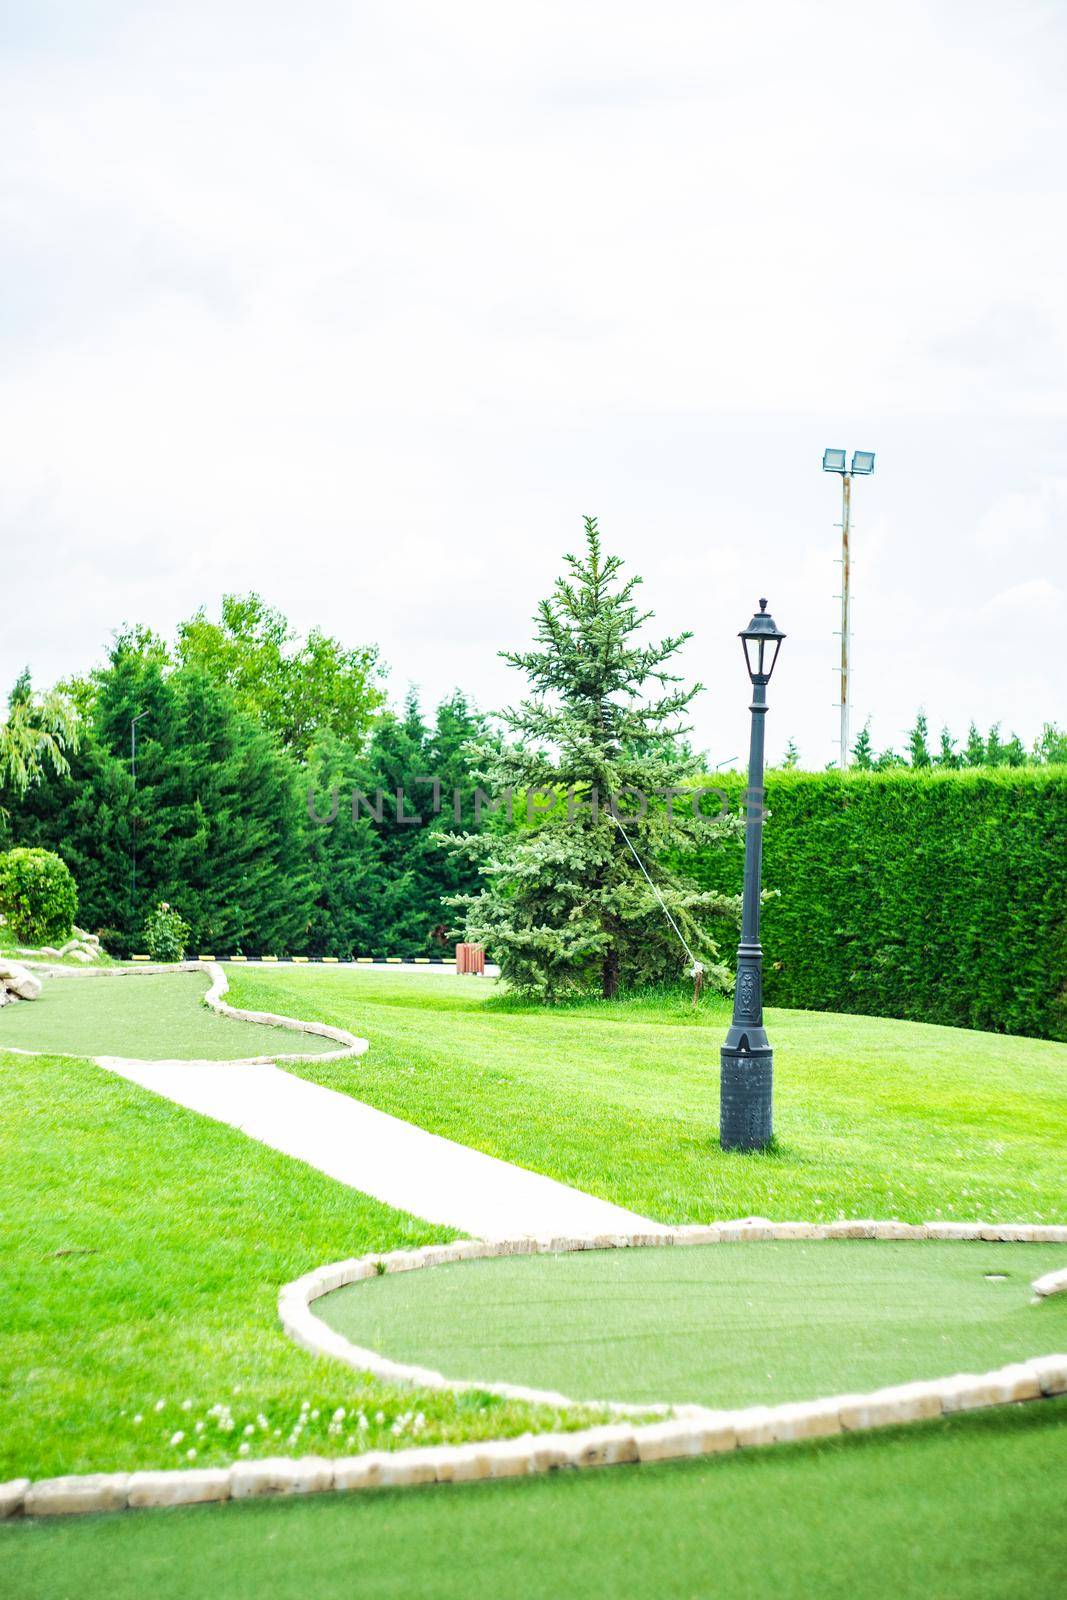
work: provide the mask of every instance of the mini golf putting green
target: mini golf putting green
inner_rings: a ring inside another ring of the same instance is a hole
[[[559,1391],[573,1399],[733,1407],[782,1402],[990,1368],[1067,1348],[1067,1296],[1033,1304],[1030,1283],[1038,1275],[1067,1263],[1064,1246],[951,1242],[791,1241],[589,1251],[464,1262],[366,1279],[317,1300],[315,1314],[354,1343],[398,1361],[433,1368],[449,1379],[512,1383]]]
[[[13,1047],[42,1054],[106,1055],[145,1060],[194,1059],[220,1060],[281,1054],[316,1054],[340,1048],[333,1040],[288,1029],[223,1017],[200,1003],[212,980],[200,971],[171,973],[87,974],[46,978],[38,1000],[9,1005],[0,1010],[0,1048]]]

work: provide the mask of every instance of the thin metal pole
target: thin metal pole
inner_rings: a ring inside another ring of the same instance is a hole
[[[848,768],[850,760],[850,593],[850,517],[851,475],[847,472],[842,475],[843,492],[842,513],[841,637],[840,692],[840,764],[842,769]]]
[[[136,737],[137,723],[148,712],[140,712],[131,719],[131,774],[133,789],[133,803],[131,809],[131,877],[130,900],[130,931],[132,937],[136,918],[137,843],[136,790]]]

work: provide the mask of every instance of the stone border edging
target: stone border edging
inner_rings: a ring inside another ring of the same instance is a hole
[[[319,1052],[312,1057],[298,1053],[279,1053],[248,1058],[223,1058],[218,1065],[265,1065],[277,1062],[332,1061],[362,1055],[369,1047],[369,1041],[335,1026],[267,1012],[252,1011],[232,1006],[222,999],[229,989],[228,979],[220,963],[196,960],[177,963],[93,968],[48,967],[39,962],[33,969],[43,977],[82,980],[105,977],[112,978],[184,972],[205,972],[212,980],[202,1002],[220,1016],[329,1038],[342,1046],[340,1050]],[[0,1048],[21,1054],[71,1055],[71,1052],[33,1050],[0,1044]],[[112,1058],[94,1058],[105,1061]]]
[[[94,1512],[334,1491],[338,1492],[526,1476],[560,1469],[674,1460],[928,1420],[955,1413],[1067,1394],[1067,1355],[1040,1356],[981,1373],[894,1385],[866,1393],[718,1411],[703,1407],[610,1406],[624,1420],[565,1433],[530,1434],[488,1442],[367,1452],[355,1457],[264,1458],[217,1468],[74,1475],[32,1482],[26,1477],[0,1485],[0,1517]],[[435,1387],[486,1389],[510,1397],[581,1406],[549,1392],[498,1384],[452,1383],[428,1369],[402,1365],[357,1347],[322,1323],[310,1310],[311,1302],[335,1289],[380,1274],[505,1255],[779,1239],[966,1240],[1001,1242],[1067,1243],[1067,1226],[938,1222],[910,1225],[895,1221],[773,1222],[758,1218],[708,1225],[687,1225],[660,1233],[459,1242],[366,1256],[322,1267],[283,1287],[277,1305],[284,1330],[302,1347],[388,1379]],[[1067,1291],[1067,1269],[1044,1275],[1032,1284],[1038,1297]],[[664,1410],[672,1413],[648,1424],[639,1419]]]

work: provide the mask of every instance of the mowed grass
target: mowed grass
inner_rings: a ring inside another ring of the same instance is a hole
[[[1063,1594],[1067,1398],[998,1413],[659,1467],[619,1467],[484,1484],[40,1522],[0,1527],[0,1574],[4,1593],[28,1600],[183,1600],[192,1592],[217,1600],[533,1600],[599,1600],[614,1594],[648,1600],[814,1600],[1002,1600],[1006,1596],[1056,1600]]]
[[[403,1215],[231,1129],[180,1108],[85,1061],[0,1054],[0,1210],[6,1230],[0,1264],[0,1478],[169,1466],[221,1464],[245,1453],[342,1453],[436,1439],[496,1436],[556,1424],[555,1413],[511,1405],[486,1396],[388,1389],[336,1363],[312,1358],[284,1337],[275,1311],[279,1286],[316,1265],[368,1251],[407,1247],[450,1237],[448,1231]],[[110,994],[126,980],[100,980]],[[331,1433],[332,1418],[343,1407],[344,1422]]]
[[[718,1061],[729,1008],[717,1001],[694,1012],[687,999],[656,997],[551,1009],[516,1005],[493,981],[344,969],[230,970],[234,1002],[337,1023],[370,1039],[369,1053],[351,1063],[300,1062],[290,1069],[441,1134],[559,1179],[664,1222],[699,1221],[742,1215],[811,1219],[876,1217],[1067,1221],[1063,1131],[1067,1123],[1067,1045],[876,1018],[771,1010],[766,1021],[775,1051],[776,1151],[763,1155],[723,1155],[718,1146]]]
[[[652,1248],[492,1259],[376,1278],[338,1290],[318,1303],[318,1315],[357,1344],[460,1380],[504,1381],[558,1391],[577,1399],[733,1407],[799,1400],[990,1368],[1067,1348],[1067,1296],[1032,1304],[1032,1278],[1067,1264],[1067,1247],[926,1242],[792,1241],[661,1249]]]
[[[82,969],[76,975],[46,978],[39,999],[0,1008],[0,1050],[13,1047],[36,1052],[123,1056],[138,1059],[197,1059],[220,1060],[291,1053],[312,1055],[339,1048],[334,1041],[296,1031],[222,1017],[200,1003],[211,982],[206,974],[194,972],[109,974],[101,977]]]

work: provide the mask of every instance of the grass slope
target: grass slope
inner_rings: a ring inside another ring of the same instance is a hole
[[[0,1528],[0,1589],[22,1600],[173,1600],[204,1592],[216,1600],[424,1600],[534,1600],[560,1595],[579,1600],[622,1594],[644,1600],[691,1600],[708,1595],[748,1600],[927,1600],[1058,1599],[1063,1590],[1067,1399],[997,1414],[661,1467],[613,1468],[530,1480],[309,1500],[53,1521]]]
[[[335,1042],[315,1035],[222,1017],[198,1002],[211,984],[206,974],[193,972],[97,977],[91,974],[46,979],[40,997],[34,1002],[7,1006],[0,1010],[0,1051],[6,1046],[46,1053],[123,1056],[139,1059],[231,1059],[276,1053],[313,1055],[338,1048]]]
[[[493,1259],[374,1279],[329,1294],[316,1308],[325,1321],[358,1344],[456,1378],[506,1381],[560,1391],[576,1398],[737,1406],[802,1399],[995,1366],[1067,1348],[1067,1296],[1033,1305],[1030,1284],[1035,1275],[1067,1264],[1067,1248],[1054,1246],[884,1242],[772,1242]]]
[[[718,1056],[728,1012],[719,1002],[694,1013],[686,1001],[657,998],[547,1010],[517,1005],[490,982],[355,970],[230,968],[234,1003],[337,1023],[371,1039],[370,1052],[356,1062],[299,1064],[293,1070],[423,1126],[664,1221],[698,1221],[746,1214],[826,1220],[842,1215],[1067,1221],[1062,1132],[1067,1122],[1067,1045],[875,1018],[771,1010],[766,1019],[775,1050],[777,1153],[724,1157],[717,1144]]]
[[[0,1477],[184,1465],[192,1448],[200,1465],[232,1461],[244,1442],[253,1455],[346,1450],[411,1442],[416,1413],[425,1415],[424,1440],[495,1435],[552,1424],[552,1415],[486,1398],[390,1390],[335,1363],[312,1359],[284,1337],[275,1315],[278,1286],[325,1260],[445,1239],[449,1233],[398,1213],[224,1126],[178,1107],[86,1062],[0,1054],[0,1121],[5,1157],[0,1167],[0,1212],[7,1226],[0,1264],[0,1393]],[[329,1434],[330,1419],[340,1406],[346,1411],[344,1428]],[[109,993],[126,980],[101,980]]]

